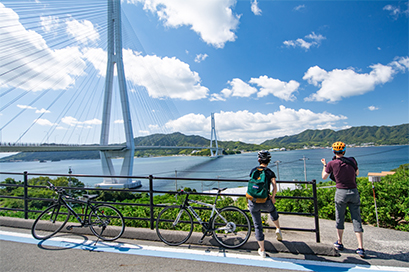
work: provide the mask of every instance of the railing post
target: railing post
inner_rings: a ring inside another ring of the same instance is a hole
[[[313,189],[314,207],[315,226],[316,238],[316,242],[319,243],[320,243],[320,239],[319,224],[318,207],[317,191],[316,180],[314,179],[312,180],[313,184],[312,185]]]
[[[24,173],[24,218],[27,219],[28,219],[28,174],[26,170]]]
[[[151,175],[149,175],[149,186],[150,204],[150,227],[152,231],[154,228],[154,209],[153,204],[154,206],[153,195],[153,176]]]

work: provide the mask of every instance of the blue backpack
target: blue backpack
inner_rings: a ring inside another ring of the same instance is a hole
[[[246,194],[246,198],[253,202],[258,203],[265,203],[267,200],[269,196],[269,184],[267,178],[266,171],[265,173],[265,168],[258,167],[253,172],[248,183],[248,186]]]

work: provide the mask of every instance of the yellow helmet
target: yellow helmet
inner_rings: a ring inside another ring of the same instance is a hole
[[[332,148],[333,152],[340,153],[340,152],[344,152],[346,150],[346,146],[345,143],[339,141],[334,143],[333,142]]]

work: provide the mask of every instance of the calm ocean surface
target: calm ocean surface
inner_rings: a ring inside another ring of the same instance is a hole
[[[251,168],[257,166],[257,152],[225,156],[215,159],[211,159],[207,157],[180,156],[147,158],[135,158],[133,174],[137,176],[146,176],[150,175],[164,177],[207,178],[236,179],[247,179]],[[302,150],[272,152],[272,162],[280,161],[277,174],[277,167],[274,163],[270,163],[270,168],[279,176],[279,180],[289,181],[296,180],[305,180],[303,156],[305,157],[307,180],[317,179],[317,182],[322,181],[321,176],[322,167],[321,158],[326,158],[328,162],[332,157],[332,151],[328,149],[310,149]],[[409,162],[409,145],[402,146],[360,147],[347,149],[346,157],[355,157],[358,162],[361,177],[367,176],[368,172],[378,172],[391,170]],[[67,174],[70,167],[75,174],[102,175],[101,160],[67,160],[63,161],[42,163],[36,162],[22,162],[0,163],[0,172],[17,172]],[[203,182],[181,181],[177,182],[173,181],[155,181],[154,185],[155,189],[166,190],[173,190],[177,187],[188,187],[197,189],[199,191],[208,190],[216,186],[233,188],[245,185],[245,183],[233,183]],[[80,180],[91,187],[103,180],[99,178],[81,178]],[[0,182],[7,177],[12,177],[18,180],[22,180],[22,176],[0,175]],[[113,160],[118,173],[123,160]],[[146,189],[148,182],[142,179],[142,189]]]

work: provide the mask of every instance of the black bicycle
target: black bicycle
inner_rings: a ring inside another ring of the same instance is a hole
[[[156,231],[159,238],[165,243],[172,246],[176,246],[185,243],[190,237],[193,231],[194,225],[192,215],[195,217],[202,227],[203,235],[198,243],[202,243],[205,236],[213,235],[214,239],[221,245],[227,248],[237,248],[245,244],[249,239],[251,232],[251,224],[249,218],[245,212],[237,207],[231,206],[225,207],[220,209],[216,208],[216,202],[220,193],[228,188],[212,188],[218,191],[214,204],[210,204],[199,201],[189,199],[189,194],[182,191],[177,194],[186,194],[186,197],[182,205],[176,205],[167,207],[162,210],[158,216],[156,223]],[[189,203],[194,203],[212,208],[209,223],[204,222]]]
[[[115,207],[104,204],[95,205],[90,202],[99,195],[90,195],[86,194],[79,198],[74,198],[68,195],[64,189],[55,187],[52,183],[48,182],[49,184],[48,188],[54,190],[58,195],[56,202],[42,212],[34,222],[31,231],[34,238],[41,240],[47,239],[61,231],[69,220],[70,216],[73,215],[81,225],[69,225],[65,228],[68,230],[75,228],[89,227],[93,234],[104,241],[112,241],[118,239],[123,233],[125,228],[125,224],[123,216]],[[74,203],[78,203],[82,205],[82,210],[83,218],[78,214],[74,210],[67,201]]]

